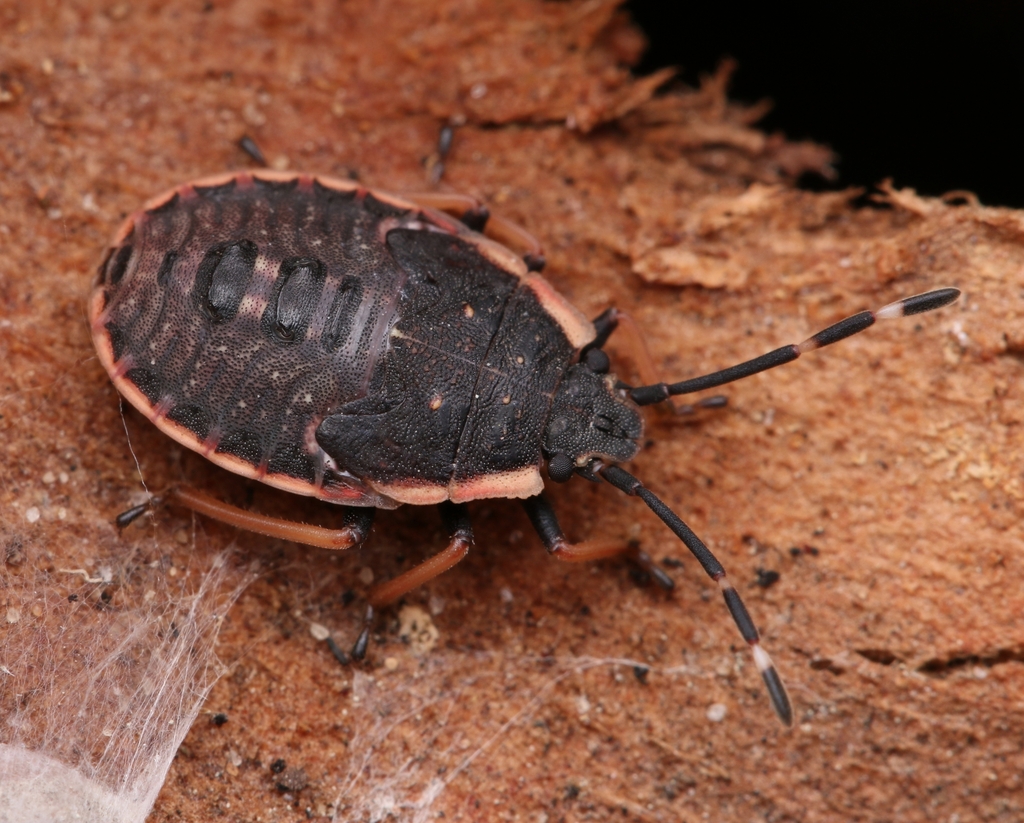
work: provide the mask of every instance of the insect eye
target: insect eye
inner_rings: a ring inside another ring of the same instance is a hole
[[[562,483],[566,482],[572,478],[575,468],[573,461],[564,453],[559,453],[552,456],[548,462],[548,473],[551,480],[558,483]]]

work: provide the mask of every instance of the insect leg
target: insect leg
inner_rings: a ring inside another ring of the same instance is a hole
[[[238,147],[260,166],[267,167],[269,165],[262,150],[256,141],[247,134],[241,137],[237,142]]]
[[[132,508],[117,517],[116,522],[119,528],[124,527],[147,511],[162,504],[177,504],[210,518],[246,531],[316,547],[337,550],[347,549],[365,540],[373,521],[375,509],[350,507],[346,509],[346,524],[340,529],[330,529],[247,511],[188,487],[173,487],[146,504]]]
[[[660,382],[660,376],[645,340],[638,326],[630,314],[614,307],[607,310],[592,321],[598,336],[581,352],[581,359],[590,349],[603,347],[614,332],[619,331],[617,339],[622,340],[644,384],[656,383]]]
[[[491,219],[491,215],[488,207],[472,196],[455,193],[433,192],[418,192],[409,194],[403,194],[404,198],[423,208],[436,210],[450,215],[456,218],[474,231],[483,232]]]
[[[444,502],[438,507],[450,538],[448,546],[442,551],[397,577],[373,587],[368,596],[369,602],[362,631],[352,649],[352,657],[359,660],[364,658],[376,609],[395,601],[407,593],[450,569],[465,557],[474,541],[472,527],[465,505]]]
[[[492,239],[521,252],[524,261],[530,271],[541,271],[546,263],[542,245],[534,236],[517,224],[502,217],[491,214],[484,204],[472,197],[453,193],[428,193],[403,194],[404,198],[424,208],[436,209],[456,217],[474,231],[483,232]]]
[[[429,182],[436,185],[442,179],[445,169],[445,162],[451,149],[454,138],[454,126],[449,122],[441,128],[435,152],[427,160],[428,178]]]
[[[598,336],[581,351],[581,359],[585,358],[589,351],[603,347],[613,332],[619,331],[617,339],[622,340],[642,382],[646,384],[662,384],[661,376],[639,327],[630,314],[617,308],[609,308],[593,321]],[[677,415],[692,415],[700,408],[718,408],[726,405],[726,399],[721,394],[690,404],[682,404],[672,400],[668,401]]]
[[[467,509],[464,505],[445,502],[438,507],[450,538],[449,544],[445,549],[395,578],[375,586],[367,596],[371,605],[379,608],[395,601],[407,593],[450,569],[465,557],[473,543],[473,532]]]
[[[531,522],[549,553],[557,559],[567,562],[585,562],[624,554],[628,555],[629,559],[646,572],[664,589],[671,590],[674,586],[672,579],[662,570],[656,566],[650,557],[636,546],[620,540],[600,540],[571,543],[565,538],[554,511],[550,504],[542,494],[521,501]]]

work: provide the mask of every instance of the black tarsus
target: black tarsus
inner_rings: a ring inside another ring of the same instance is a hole
[[[445,167],[445,162],[451,150],[454,138],[454,125],[451,123],[446,123],[440,130],[436,147],[435,153],[431,159],[435,161],[430,166],[430,182],[434,184],[438,184],[444,175]]]
[[[546,258],[542,255],[528,253],[523,256],[523,259],[529,272],[542,272],[546,264]]]
[[[440,130],[437,147],[438,154],[442,161],[446,159],[451,150],[454,137],[454,128],[450,123],[444,125]]]
[[[687,416],[696,414],[703,409],[717,409],[726,407],[728,404],[728,398],[723,395],[715,395],[702,399],[692,404],[684,404],[676,406],[675,413],[680,416]]]
[[[557,551],[559,547],[565,545],[567,541],[558,521],[556,513],[548,500],[542,494],[522,500],[521,502],[535,530],[549,553]],[[633,564],[649,576],[663,589],[667,591],[673,590],[675,584],[671,577],[656,565],[652,558],[637,545],[624,544],[622,552]]]
[[[362,629],[353,646],[351,653],[351,658],[358,661],[362,661],[365,658],[369,642],[370,633],[372,629],[375,616],[375,612],[372,605],[368,605],[364,617]]]
[[[634,546],[626,551],[627,557],[641,570],[648,575],[661,588],[666,591],[672,591],[675,587],[674,581],[667,573],[657,566],[654,560],[638,546]]]
[[[115,521],[116,528],[121,531],[144,514],[150,511],[157,504],[152,498],[151,500],[144,503],[133,507],[123,512],[116,516]]]
[[[348,654],[340,648],[332,636],[328,636],[326,641],[329,649],[339,663],[344,666],[350,665],[351,660]]]
[[[266,158],[260,147],[252,137],[246,134],[239,139],[237,145],[243,151],[254,161],[264,167],[268,165]]]

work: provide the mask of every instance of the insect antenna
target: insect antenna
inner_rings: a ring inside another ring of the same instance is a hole
[[[728,579],[724,567],[711,551],[678,515],[636,478],[618,466],[605,465],[595,460],[590,467],[617,489],[631,496],[638,496],[686,546],[696,558],[710,578],[716,581],[721,589],[727,606],[744,640],[750,645],[755,664],[765,683],[773,709],[786,726],[792,726],[793,716],[791,704],[785,687],[769,655],[761,646],[759,633],[739,594]]]
[[[878,320],[904,317],[934,310],[949,305],[959,297],[960,291],[955,288],[942,288],[896,301],[876,311],[864,311],[841,320],[798,344],[790,344],[753,359],[719,371],[673,384],[660,383],[628,389],[629,397],[640,406],[662,402],[671,397],[705,390],[739,380],[795,360],[802,354],[837,342],[867,329]]]

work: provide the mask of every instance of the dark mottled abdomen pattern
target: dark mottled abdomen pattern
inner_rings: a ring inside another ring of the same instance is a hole
[[[136,217],[133,231],[109,257],[103,275],[108,303],[104,313],[116,360],[128,366],[125,376],[141,390],[160,413],[190,430],[208,449],[311,483],[332,482],[330,468],[316,454],[314,426],[336,404],[365,395],[373,368],[382,355],[406,275],[379,241],[383,220],[400,220],[398,211],[367,196],[356,205],[356,193],[333,190],[315,183],[300,191],[296,181],[282,183],[254,180],[243,190],[234,180],[220,187],[196,188],[194,196],[174,196],[166,204]]]
[[[102,305],[99,316],[113,352],[114,369],[147,397],[153,419],[168,419],[195,435],[195,447],[212,455],[230,455],[253,467],[255,476],[281,475],[319,489],[348,488],[347,503],[388,506],[369,486],[446,485],[454,479],[539,464],[541,435],[552,393],[573,354],[572,346],[519,278],[487,259],[474,244],[418,210],[401,208],[364,190],[338,190],[306,177],[277,182],[237,175],[220,185],[183,187],[167,201],[135,217],[133,228],[111,251],[101,271]]]

